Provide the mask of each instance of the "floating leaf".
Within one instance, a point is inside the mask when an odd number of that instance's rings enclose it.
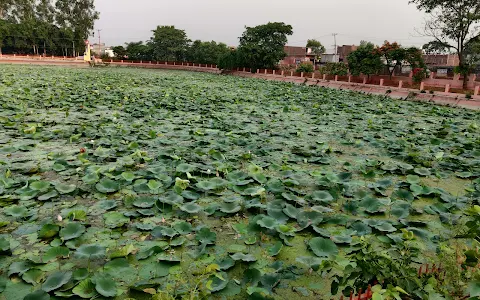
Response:
[[[216,240],[216,233],[211,231],[209,228],[205,227],[203,227],[198,231],[196,235],[196,239],[201,243],[206,244],[214,244]]]
[[[102,178],[95,186],[98,191],[102,193],[113,193],[119,190],[119,184],[114,181],[110,179],[105,177],[106,178]]]
[[[53,247],[48,250],[47,250],[43,256],[43,261],[46,262],[61,257],[68,257],[70,253],[70,251],[67,247],[59,246],[57,247]]]
[[[180,208],[181,210],[190,214],[195,214],[201,211],[202,209],[202,207],[192,202],[184,204]]]
[[[114,212],[109,212],[104,214],[103,217],[105,221],[105,226],[109,228],[114,228],[121,227],[130,221],[131,220],[122,213],[121,212],[113,211]]]
[[[275,256],[279,254],[283,246],[283,243],[279,241],[272,246],[273,247],[268,248],[268,250],[267,251],[270,256]]]
[[[103,247],[99,245],[93,244],[89,244],[87,245],[82,245],[76,250],[75,254],[78,258],[91,259],[98,259],[106,256],[106,249]]]
[[[252,255],[250,254],[236,253],[230,256],[233,260],[238,261],[240,260],[246,262],[252,262],[256,261],[256,258]]]
[[[58,271],[51,274],[49,275],[45,281],[42,286],[42,289],[47,292],[58,289],[64,285],[69,282],[72,276],[72,272],[70,271]]]
[[[64,240],[68,240],[76,238],[80,236],[85,232],[85,228],[82,224],[73,222],[72,223],[68,223],[65,227],[60,230],[60,237]]]
[[[423,176],[427,176],[431,175],[431,173],[429,169],[425,168],[421,167],[423,168],[415,168],[414,171],[416,174]]]
[[[325,203],[329,203],[333,201],[334,199],[330,193],[326,191],[316,191],[312,193],[311,197],[313,201],[318,202]]]
[[[68,184],[58,183],[55,185],[55,189],[61,194],[68,194],[76,190],[76,186],[73,184]]]
[[[78,296],[85,299],[89,299],[94,298],[97,294],[96,287],[95,289],[95,284],[89,279],[83,279],[72,291],[73,293]]]
[[[92,277],[92,281],[95,285],[95,288],[97,292],[101,295],[105,297],[115,297],[117,293],[117,289],[115,281],[109,277],[100,275],[93,278]]]
[[[338,247],[336,246],[334,242],[329,239],[321,238],[322,237],[317,237],[311,239],[308,244],[310,248],[315,254],[316,255],[320,257],[329,257],[329,256],[338,254]]]
[[[38,290],[34,292],[27,295],[22,299],[24,300],[48,300],[50,299],[50,295],[46,292],[43,290]]]
[[[47,190],[50,186],[51,184],[49,182],[43,181],[35,181],[30,184],[30,187],[32,190],[43,191]]]

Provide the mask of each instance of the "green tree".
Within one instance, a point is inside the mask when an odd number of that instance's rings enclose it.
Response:
[[[348,67],[345,63],[341,62],[337,63],[333,63],[329,62],[324,67],[323,66],[322,73],[330,75],[335,75],[344,76],[348,74]]]
[[[406,57],[406,52],[404,48],[399,44],[395,42],[391,43],[386,40],[381,47],[377,47],[376,51],[383,59],[385,63],[389,70],[390,79],[391,79],[397,67],[401,67]]]
[[[314,61],[314,66],[316,63],[320,58],[323,53],[325,53],[326,50],[324,46],[317,40],[313,39],[309,39],[307,42],[306,46],[307,48],[311,48],[312,52],[315,56]]]
[[[113,46],[112,49],[114,53],[116,58],[119,59],[123,59],[128,55],[127,52],[127,51],[124,46]]]
[[[151,44],[145,44],[141,41],[139,42],[133,42],[126,44],[126,56],[127,56],[129,60],[142,60],[146,61],[149,60],[153,60],[153,50]]]
[[[188,49],[187,60],[197,63],[206,64],[218,64],[219,60],[222,56],[230,51],[226,44],[222,43],[217,43],[214,41],[208,42],[204,42],[197,40],[192,43]]]
[[[153,31],[153,35],[150,41],[152,48],[154,59],[158,60],[167,61],[184,61],[190,40],[188,39],[186,34],[184,30],[177,29],[173,26],[157,26],[157,28]]]
[[[283,59],[286,55],[284,48],[287,42],[287,37],[293,34],[292,28],[293,27],[282,22],[271,23],[254,27],[247,27],[240,40],[240,44],[238,50],[245,59],[246,65],[254,70],[261,68],[275,68],[279,61]]]
[[[348,66],[351,73],[356,76],[363,74],[369,76],[377,73],[383,68],[383,64],[380,57],[379,53],[375,49],[374,43],[366,42],[362,42],[358,49],[352,52],[348,56]]]
[[[480,39],[480,8],[480,1],[476,0],[412,0],[409,2],[416,5],[418,9],[430,14],[431,18],[425,23],[425,34],[433,39],[438,46],[442,45],[446,49],[451,49],[455,50],[459,57],[460,62],[457,71],[464,75],[463,88],[467,89],[468,80],[467,76],[471,71],[474,66],[471,59],[472,55],[472,51],[476,48],[475,44],[479,43]]]

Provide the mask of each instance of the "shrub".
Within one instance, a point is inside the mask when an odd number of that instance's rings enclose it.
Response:
[[[314,72],[314,69],[312,64],[308,63],[302,63],[297,67],[296,72],[299,72],[310,73]]]
[[[413,70],[413,76],[412,78],[414,83],[421,83],[426,77],[426,70],[422,68],[417,68]]]
[[[331,75],[335,75],[344,76],[348,74],[348,66],[344,63],[327,63],[321,70],[322,73],[324,74]]]
[[[469,91],[466,95],[466,99],[472,99],[472,95]]]

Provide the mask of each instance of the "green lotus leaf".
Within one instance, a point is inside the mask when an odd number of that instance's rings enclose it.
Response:
[[[60,246],[56,246],[58,247],[53,247],[47,250],[43,256],[42,258],[44,262],[48,262],[54,259],[61,257],[68,257],[70,253],[70,250],[66,247]]]
[[[150,231],[155,228],[155,225],[146,223],[138,223],[136,225],[135,223],[135,227],[139,230],[144,231]]]
[[[121,174],[121,175],[126,181],[131,182],[136,178],[136,175],[132,172],[126,171]]]
[[[22,206],[21,206],[13,205],[15,206],[11,206],[4,209],[5,214],[12,216],[16,218],[25,218],[31,216],[33,213],[26,208]]]
[[[97,190],[98,191],[102,193],[113,193],[119,190],[119,188],[120,188],[118,183],[110,179],[105,177],[106,178],[102,178],[95,186]]]
[[[203,244],[214,244],[216,240],[217,236],[215,232],[213,232],[207,227],[202,227],[196,234],[196,240]]]
[[[264,216],[256,222],[258,225],[264,228],[271,229],[275,229],[276,224],[277,226],[277,221],[273,218],[268,216]]]
[[[105,210],[107,211],[112,209],[116,207],[117,207],[117,202],[114,200],[104,200],[102,201],[101,201],[96,204],[100,209]]]
[[[60,172],[66,170],[66,166],[64,164],[58,163],[54,163],[52,167],[53,170],[57,172]]]
[[[68,184],[58,183],[56,184],[55,185],[55,189],[61,194],[68,194],[76,190],[76,186],[73,184]]]
[[[95,298],[98,294],[96,290],[95,285],[90,279],[83,279],[72,291],[73,293],[78,296],[85,299],[90,299]]]
[[[161,182],[154,180],[149,180],[147,184],[148,188],[151,190],[157,190],[161,188],[163,186]]]
[[[183,221],[181,222],[179,222],[173,225],[173,227],[178,233],[183,234],[188,234],[192,232],[192,226],[190,223]]]
[[[252,255],[250,254],[236,253],[232,255],[229,256],[234,260],[237,261],[251,262],[255,262],[257,259]]]
[[[383,203],[376,198],[372,197],[368,197],[366,198],[359,203],[360,207],[362,207],[369,213],[376,213],[382,211],[384,211],[384,207]]]
[[[228,274],[224,272],[219,272],[218,274],[212,275],[207,279],[206,286],[210,291],[210,292],[214,293],[222,290],[225,289],[229,281],[228,276]]]
[[[224,213],[231,214],[233,214],[239,212],[241,209],[241,207],[238,203],[234,202],[225,202],[220,205],[219,210]]]
[[[313,256],[302,256],[296,258],[296,261],[307,266],[307,267],[311,268],[315,270],[320,266],[325,259],[326,258],[321,258]]]
[[[413,201],[414,199],[414,197],[412,193],[404,189],[398,189],[392,194],[392,198],[399,199],[407,201]]]
[[[338,254],[338,248],[332,240],[319,237],[316,237],[311,239],[308,244],[310,249],[319,257],[330,257],[330,256]]]
[[[133,203],[132,202],[133,206],[140,208],[149,208],[153,207],[155,203],[155,199],[151,197],[139,197],[138,199],[137,197]]]
[[[392,226],[393,225],[387,222],[382,222],[378,224],[376,224],[370,225],[374,228],[380,231],[385,232],[393,232],[397,230],[396,228]]]
[[[33,268],[24,273],[22,277],[23,281],[24,281],[27,283],[34,285],[36,285],[41,282],[44,278],[44,272],[38,269]]]
[[[58,192],[56,190],[52,190],[38,197],[38,200],[41,201],[45,201],[58,196]]]
[[[283,246],[283,243],[279,241],[272,245],[274,246],[268,248],[267,251],[267,253],[271,256],[277,256],[280,252]]]
[[[289,217],[295,219],[296,219],[298,214],[299,214],[299,210],[297,208],[290,204],[286,203],[285,206],[282,211]]]
[[[158,226],[154,228],[152,232],[152,235],[156,237],[162,237],[166,236],[170,238],[172,238],[178,235],[178,232],[172,228],[163,226]]]
[[[36,291],[31,293],[27,295],[22,299],[24,300],[49,300],[50,298],[50,296],[46,291],[42,290],[38,290]]]
[[[87,218],[87,213],[83,210],[72,210],[67,214],[67,218],[71,220],[76,220],[85,221]]]
[[[173,264],[177,264],[181,262],[181,258],[179,256],[171,254],[172,253],[161,253],[157,255],[156,254],[156,259],[161,262]]]
[[[211,181],[201,181],[196,184],[196,187],[202,190],[203,190],[207,191],[216,189],[216,187],[217,187],[215,183]]]
[[[106,256],[106,251],[105,247],[99,245],[93,244],[89,244],[87,245],[83,245],[78,248],[75,253],[75,254],[78,258],[89,259],[98,259]]]
[[[64,241],[73,239],[78,237],[82,235],[85,231],[85,226],[79,223],[71,222],[73,223],[68,223],[65,227],[60,230],[60,236]]]
[[[71,278],[73,273],[70,271],[58,271],[49,275],[45,281],[42,285],[42,289],[47,292],[49,292],[58,289],[70,281]]]
[[[0,254],[3,253],[10,252],[10,242],[6,239],[4,238],[0,238]]]
[[[121,227],[130,221],[130,219],[123,214],[123,213],[115,211],[111,212],[110,212],[103,214],[103,217],[105,221],[105,226],[109,228],[114,228]]]
[[[394,216],[400,219],[403,219],[409,216],[409,213],[411,205],[408,202],[404,201],[396,201],[393,205],[390,213]]]
[[[316,202],[327,203],[329,203],[333,201],[334,199],[330,193],[326,191],[316,191],[311,194],[311,199]]]
[[[117,294],[117,287],[115,281],[111,278],[107,276],[103,275],[99,275],[92,278],[92,282],[95,284],[95,288],[97,292],[101,295],[105,297],[115,297]]]
[[[14,274],[22,275],[33,267],[33,264],[30,262],[25,261],[21,261],[19,262],[14,262],[10,265],[7,276],[10,276]]]
[[[192,165],[185,163],[181,163],[176,167],[176,171],[180,173],[193,173],[191,172],[195,171],[196,167]]]
[[[357,236],[363,236],[371,234],[372,231],[370,227],[366,224],[360,221],[356,221],[358,222],[353,223],[350,227],[351,230],[355,231]]]
[[[423,167],[421,168],[416,168],[415,167],[414,172],[417,174],[421,176],[427,176],[431,175],[431,173],[429,169]]]
[[[86,184],[94,184],[98,182],[100,178],[99,177],[97,173],[89,173],[82,177],[82,181]]]
[[[406,178],[408,183],[412,184],[416,184],[420,183],[420,177],[416,175],[407,175],[407,177]]]
[[[185,204],[180,207],[181,210],[190,214],[194,214],[199,213],[202,209],[202,207],[195,203],[191,202]]]
[[[44,181],[36,181],[34,182],[33,182],[29,185],[32,190],[41,191],[45,191],[52,185],[48,182]]]
[[[86,279],[89,275],[89,273],[88,269],[84,268],[79,268],[81,269],[76,269],[73,273],[73,279],[78,281]]]
[[[225,271],[231,268],[235,265],[235,262],[231,257],[227,256],[229,257],[224,257],[224,258],[218,261],[217,262],[218,267],[219,265],[220,270],[224,270]]]
[[[187,241],[186,238],[182,237],[179,237],[172,239],[170,243],[170,246],[173,247],[177,247],[182,245]]]
[[[188,190],[184,190],[183,192],[182,190],[181,196],[186,199],[195,201],[196,200],[200,198],[200,195],[197,193],[193,191]]]

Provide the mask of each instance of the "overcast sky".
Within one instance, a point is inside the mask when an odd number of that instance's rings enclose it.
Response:
[[[112,46],[140,40],[146,41],[150,38],[152,29],[159,25],[173,25],[177,28],[184,29],[191,40],[213,40],[236,46],[245,26],[253,26],[270,22],[284,22],[293,26],[294,33],[289,39],[289,46],[304,46],[308,38],[316,38],[324,44],[328,52],[332,52],[334,41],[332,33],[338,33],[337,44],[358,44],[360,40],[367,40],[379,45],[385,40],[396,41],[406,46],[422,46],[427,40],[419,36],[415,29],[421,29],[425,15],[417,10],[415,6],[408,4],[409,0],[301,0],[297,1],[285,0],[243,0],[239,1],[229,0],[95,0],[96,7],[100,14],[100,19],[96,24],[95,29],[101,29],[102,42]],[[98,34],[93,41],[98,42]]]

